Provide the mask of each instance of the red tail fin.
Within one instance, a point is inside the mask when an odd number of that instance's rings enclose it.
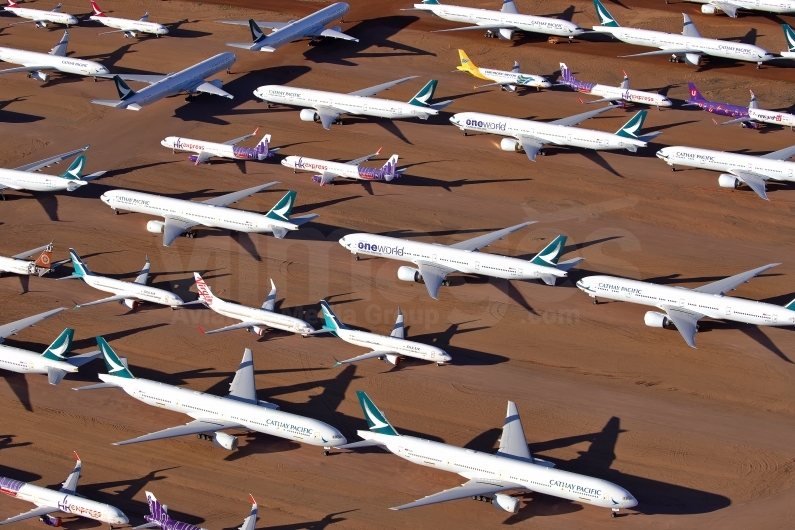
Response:
[[[7,0],[8,4],[8,7],[14,8],[19,7],[14,0]]]
[[[104,12],[102,11],[94,0],[92,0],[91,3],[94,13],[95,16],[106,16]]]
[[[45,249],[35,262],[36,266],[43,268],[49,268],[51,264],[51,251]]]

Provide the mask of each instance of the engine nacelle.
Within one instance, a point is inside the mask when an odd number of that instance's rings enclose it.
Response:
[[[223,85],[223,81],[219,79],[215,79],[208,82],[208,83],[220,89]]]
[[[236,449],[238,445],[238,440],[236,437],[223,432],[215,432],[213,439],[213,444],[224,449],[232,451]]]
[[[123,33],[125,38],[135,38],[136,36],[136,32],[132,31],[124,31]]]
[[[400,361],[400,356],[398,355],[388,354],[386,355],[385,356],[385,360],[393,365],[397,366],[398,365]]]
[[[304,109],[300,111],[300,120],[308,122],[315,122],[319,121],[319,117],[317,113],[313,110],[309,109]]]
[[[250,332],[261,337],[262,336],[264,335],[265,331],[265,329],[261,327],[257,326],[253,326],[249,328]]]
[[[498,509],[510,513],[515,514],[518,512],[520,505],[520,500],[516,498],[509,495],[501,494],[496,494],[492,502],[492,504]]]
[[[341,30],[341,26],[337,25],[330,28],[333,32],[334,31],[340,32]]]
[[[62,527],[62,520],[60,517],[56,517],[45,514],[39,518],[39,520],[49,526],[58,527]]]
[[[686,53],[685,56],[685,63],[691,65],[697,66],[700,65],[701,57],[701,55],[697,53]]]
[[[712,15],[716,14],[717,10],[715,6],[707,4],[705,4],[701,6],[701,11],[703,14]]]
[[[500,148],[505,151],[511,151],[516,152],[521,151],[522,147],[520,142],[514,139],[508,138],[503,138],[500,143]]]
[[[165,223],[158,221],[148,221],[146,226],[146,230],[151,233],[157,233],[162,234],[164,231]]]
[[[511,40],[513,36],[514,31],[515,30],[502,28],[498,30],[497,34],[498,34],[499,39],[504,40]]]
[[[50,78],[50,75],[46,73],[39,71],[34,71],[29,74],[29,77],[43,82],[47,82]]]
[[[731,188],[733,189],[738,187],[740,183],[739,179],[733,175],[729,174],[720,174],[718,181],[719,186],[725,188]]]
[[[397,275],[400,280],[404,281],[422,283],[423,281],[422,277],[418,269],[406,266],[401,266],[398,270]]]
[[[143,304],[143,302],[139,300],[133,299],[124,299],[121,303],[131,309],[136,309],[134,308],[138,307]]]
[[[670,320],[666,315],[652,311],[648,311],[644,316],[644,324],[650,327],[662,328],[666,327],[670,324]]]

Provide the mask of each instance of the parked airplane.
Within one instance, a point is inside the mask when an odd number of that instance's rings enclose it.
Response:
[[[108,69],[100,63],[66,56],[69,37],[68,31],[64,31],[62,38],[49,53],[41,53],[4,47],[0,47],[0,61],[24,65],[20,67],[0,70],[0,74],[27,72],[29,77],[46,83],[50,78],[50,74],[44,72],[48,71],[87,76],[94,76],[95,81],[97,75],[110,73]]]
[[[766,193],[766,181],[770,180],[791,182],[795,181],[795,163],[787,161],[795,154],[795,146],[786,148],[760,156],[750,155],[680,146],[670,146],[657,151],[656,156],[666,162],[674,172],[676,165],[725,172],[719,176],[718,183],[720,187],[735,189],[743,182],[762,198],[768,200]]]
[[[573,126],[615,107],[610,104],[608,106],[595,110],[549,122],[543,122],[472,112],[459,113],[452,116],[450,122],[464,131],[464,136],[470,130],[510,137],[501,139],[500,146],[501,150],[517,152],[523,150],[531,161],[535,161],[537,154],[545,155],[544,146],[550,143],[560,146],[569,146],[595,150],[616,150],[623,149],[635,153],[639,147],[645,147],[649,141],[657,137],[662,132],[658,131],[643,135],[639,135],[647,114],[647,110],[642,110],[635,114],[627,123],[614,133],[578,128]]]
[[[52,263],[53,242],[10,257],[0,256],[0,274],[5,273],[9,273],[23,275],[32,275],[43,276],[62,264],[68,262],[69,260]],[[39,252],[41,253],[35,261],[29,261],[25,259]]]
[[[91,0],[93,14],[89,19],[100,23],[107,27],[116,28],[116,31],[111,31],[99,33],[98,35],[114,33],[123,33],[126,38],[135,38],[138,33],[151,34],[157,37],[168,34],[168,29],[164,26],[160,24],[148,21],[149,14],[147,11],[139,20],[109,17],[100,9],[95,0]]]
[[[782,24],[782,26],[787,44],[787,51],[781,51],[780,55],[785,58],[791,59],[795,58],[795,31],[790,25],[786,24]]]
[[[630,89],[630,81],[625,71],[624,78],[620,86],[615,87],[577,80],[565,63],[560,63],[561,76],[560,83],[576,91],[602,97],[602,99],[588,101],[589,104],[604,102],[615,102],[622,101],[647,105],[656,106],[659,111],[661,107],[672,107],[672,102],[666,97],[657,93],[634,90]]]
[[[386,163],[380,168],[373,168],[358,165],[380,154],[381,148],[377,152],[348,162],[337,162],[303,157],[295,156],[288,156],[282,160],[281,164],[296,171],[300,170],[318,173],[312,176],[312,180],[322,186],[333,181],[338,178],[343,178],[366,181],[379,180],[390,181],[400,176],[405,169],[401,170],[396,168],[398,158],[397,154],[392,155]]]
[[[207,530],[188,523],[172,519],[168,514],[168,506],[160,504],[152,492],[147,491],[145,492],[150,511],[150,515],[143,516],[147,523],[137,527],[133,530],[141,530],[145,528],[159,528],[162,530]],[[249,515],[245,518],[243,523],[237,530],[254,530],[258,515],[258,506],[252,495],[250,495],[252,506]]]
[[[436,0],[425,0],[411,8],[401,10],[417,10],[429,12],[445,20],[474,24],[473,26],[443,30],[437,30],[437,32],[463,31],[470,30],[486,30],[485,36],[491,38],[497,37],[504,40],[511,40],[515,31],[525,32],[567,37],[571,40],[585,31],[576,24],[569,21],[554,18],[520,14],[512,0],[503,0],[501,11],[441,4]]]
[[[673,324],[689,346],[695,348],[695,334],[698,330],[698,321],[703,318],[734,321],[761,326],[795,326],[795,300],[784,306],[732,297],[724,295],[756,276],[779,264],[773,263],[692,289],[679,286],[658,285],[653,283],[608,276],[588,276],[577,282],[577,287],[593,298],[595,303],[601,298],[654,306],[665,312],[648,311],[643,319],[647,326],[661,328]]]
[[[294,20],[287,22],[256,22],[252,19],[247,21],[235,20],[216,20],[216,22],[227,24],[249,26],[252,34],[252,43],[243,43],[237,42],[227,43],[228,46],[257,51],[273,52],[279,47],[285,44],[308,37],[311,37],[310,46],[314,43],[316,38],[323,37],[359,42],[359,40],[341,32],[339,26],[326,28],[327,24],[337,19],[341,20],[349,11],[349,4],[342,2],[338,2],[313,13],[299,20]],[[261,27],[275,30],[266,36]]]
[[[321,300],[320,303],[325,321],[324,330],[348,343],[371,349],[371,351],[362,355],[342,361],[336,361],[334,367],[369,359],[376,358],[390,363],[397,366],[402,358],[410,357],[426,361],[434,362],[439,366],[451,361],[452,357],[440,348],[405,339],[404,332],[404,317],[398,306],[396,322],[390,335],[386,336],[366,331],[349,328],[339,320],[325,300]]]
[[[309,335],[317,333],[312,326],[300,319],[274,312],[277,290],[271,279],[272,288],[261,308],[254,308],[223,300],[213,295],[210,288],[198,273],[194,272],[195,281],[199,295],[199,300],[207,307],[219,314],[241,321],[240,323],[209,331],[205,331],[202,327],[198,326],[201,333],[208,335],[238,329],[244,329],[262,337],[269,328],[300,334],[305,337]]]
[[[760,47],[754,45],[716,39],[703,38],[688,15],[683,14],[684,22],[682,34],[673,34],[665,32],[634,28],[628,28],[620,26],[599,0],[593,0],[601,25],[592,27],[594,31],[608,33],[618,40],[634,45],[659,48],[659,51],[655,51],[629,55],[621,57],[632,57],[662,55],[669,55],[669,62],[678,62],[680,57],[684,57],[685,63],[693,65],[700,64],[701,56],[705,55],[742,61],[756,62],[758,69],[764,62],[774,59],[775,55]]]
[[[318,90],[297,88],[279,85],[268,85],[259,87],[254,93],[256,97],[269,103],[275,103],[306,108],[300,111],[300,120],[305,121],[320,121],[325,129],[329,130],[332,123],[342,123],[342,114],[372,116],[392,119],[415,118],[426,120],[432,115],[438,115],[439,110],[451,104],[452,100],[432,104],[428,103],[433,97],[438,81],[432,79],[407,103],[371,97],[380,92],[416,77],[411,76],[345,94]]]
[[[684,0],[684,1],[702,4],[701,8],[701,12],[705,14],[712,15],[717,13],[717,11],[722,11],[730,17],[737,18],[737,11],[741,9],[751,11],[764,11],[762,12],[781,14],[795,12],[795,2],[790,1],[772,0]]]
[[[689,97],[684,105],[697,106],[708,112],[734,118],[748,118],[749,114],[749,108],[752,105],[757,105],[755,98],[752,97],[750,105],[747,107],[711,101],[703,97],[694,83],[688,81]],[[758,125],[754,123],[749,123],[743,127],[758,128]]]
[[[563,262],[557,262],[565,249],[566,236],[558,236],[531,260],[475,252],[534,222],[526,222],[448,246],[364,233],[349,234],[338,241],[352,253],[357,261],[360,254],[411,262],[418,267],[401,266],[397,273],[399,280],[424,283],[431,298],[437,299],[440,285],[450,285],[445,276],[453,272],[519,280],[540,279],[548,285],[555,285],[557,277],[567,277],[567,271],[584,259],[576,258]]]
[[[753,91],[750,89],[751,99],[747,112],[747,116],[740,116],[728,121],[720,123],[719,125],[725,125],[739,123],[744,128],[760,129],[759,124],[768,124],[785,126],[789,126],[792,131],[795,126],[795,115],[787,113],[772,111],[759,108],[757,99]]]
[[[231,204],[279,183],[272,182],[198,202],[126,190],[112,190],[104,193],[100,198],[117,213],[119,209],[164,217],[164,222],[151,220],[147,223],[146,228],[149,233],[163,233],[163,246],[168,246],[183,233],[192,239],[197,233],[191,229],[196,226],[202,226],[251,233],[271,233],[278,239],[284,238],[290,230],[298,230],[300,226],[318,217],[318,213],[294,217],[290,217],[291,212],[297,193],[289,190],[276,205],[265,214],[226,208]]]
[[[76,373],[80,367],[101,355],[99,351],[67,357],[65,356],[70,350],[74,333],[74,329],[66,328],[44,352],[40,354],[35,352],[0,344],[0,368],[14,372],[26,374],[31,373],[48,375],[50,385],[57,385],[67,373]]]
[[[356,392],[369,429],[356,431],[363,441],[343,445],[339,449],[352,449],[377,446],[416,464],[456,473],[468,479],[464,484],[391,509],[401,510],[467,498],[489,502],[499,510],[516,514],[520,508],[521,500],[506,493],[512,491],[542,493],[556,497],[611,509],[613,518],[621,508],[631,508],[637,505],[637,500],[626,490],[608,481],[554,468],[554,464],[535,457],[530,453],[517,407],[509,400],[499,448],[495,455],[415,437],[399,434],[364,391]]]
[[[458,49],[461,65],[456,67],[458,71],[466,72],[477,78],[495,82],[474,87],[475,89],[492,86],[499,86],[501,90],[505,90],[515,92],[517,86],[530,87],[534,87],[538,90],[551,87],[552,85],[547,79],[541,76],[521,73],[519,61],[515,61],[511,71],[506,71],[482,68],[477,67],[469,58],[463,49]]]
[[[41,191],[45,192],[66,190],[71,192],[106,173],[105,171],[96,172],[83,177],[82,172],[87,158],[83,155],[77,157],[65,172],[58,176],[35,174],[33,173],[47,167],[56,164],[88,149],[88,144],[86,146],[69,152],[12,169],[6,169],[0,168],[0,197],[5,200],[3,191],[7,189],[26,191]]]
[[[27,19],[26,21],[13,23],[10,26],[34,22],[37,28],[45,28],[50,23],[65,25],[68,27],[72,25],[76,25],[78,21],[76,17],[70,14],[60,12],[62,6],[61,2],[50,11],[40,10],[20,7],[14,0],[7,0],[7,6],[3,9],[19,17]]]
[[[59,490],[57,491],[5,477],[0,477],[0,491],[11,497],[35,504],[37,508],[0,522],[2,525],[33,518],[38,518],[49,526],[61,527],[61,519],[48,514],[59,512],[91,519],[109,524],[111,529],[116,525],[123,525],[129,522],[124,513],[114,506],[90,500],[84,496],[76,493],[77,486],[82,468],[82,462],[75,451],[76,465]]]
[[[74,390],[87,390],[101,388],[119,388],[141,402],[161,408],[186,414],[196,419],[186,424],[166,429],[113,444],[122,445],[196,434],[199,439],[212,440],[216,446],[229,450],[237,449],[238,439],[234,436],[221,431],[228,429],[238,429],[254,431],[315,446],[323,446],[325,455],[332,448],[346,443],[346,439],[337,429],[320,421],[280,411],[276,405],[257,399],[252,350],[246,349],[227,396],[222,397],[146,379],[135,378],[129,369],[125,360],[121,360],[102,337],[96,337],[108,370],[108,374],[98,374],[103,383],[76,388]]]
[[[118,108],[125,108],[129,110],[139,110],[144,106],[155,102],[166,97],[184,92],[188,93],[188,100],[192,99],[193,95],[199,93],[205,93],[233,99],[232,95],[221,89],[223,82],[218,79],[210,81],[204,79],[224,69],[228,72],[230,66],[236,61],[236,56],[232,52],[219,54],[178,72],[165,75],[111,74],[100,76],[113,78],[121,100],[92,100],[91,103]],[[130,88],[124,81],[133,81],[147,83],[150,85],[137,92]]]
[[[271,134],[266,134],[256,147],[251,148],[236,146],[241,142],[256,135],[259,129],[258,127],[253,133],[221,143],[217,143],[172,136],[166,138],[160,143],[165,147],[171,148],[174,153],[179,150],[197,153],[189,156],[189,160],[197,165],[207,162],[214,157],[227,158],[235,160],[254,160],[261,161],[272,156],[281,148],[270,149]]]
[[[78,278],[82,280],[88,285],[96,289],[113,294],[113,296],[88,303],[74,305],[74,309],[116,301],[132,309],[146,302],[169,306],[174,309],[185,304],[179,296],[166,290],[147,286],[146,283],[151,265],[147,256],[145,264],[141,272],[132,283],[98,275],[90,271],[87,266],[76,252],[70,247],[69,251],[74,271],[73,275],[58,279],[73,279]]]

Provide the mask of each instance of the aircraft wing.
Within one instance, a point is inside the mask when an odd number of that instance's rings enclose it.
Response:
[[[766,190],[765,179],[758,175],[757,174],[740,169],[731,169],[730,172],[731,173],[739,178],[744,182],[758,195],[765,200],[769,200],[766,194]]]
[[[664,305],[660,307],[665,310],[668,316],[682,336],[687,344],[692,348],[696,348],[695,341],[695,334],[697,330],[697,323],[704,315],[674,306]]]
[[[256,21],[256,24],[261,28],[265,28],[277,30],[282,28],[294,21],[288,22],[272,22]],[[218,23],[222,23],[232,25],[238,25],[249,26],[249,20],[215,20],[214,22]]]
[[[13,169],[20,171],[24,171],[28,172],[37,171],[45,167],[51,166],[78,154],[88,149],[89,145],[84,146],[84,147],[45,159],[18,167]]]
[[[721,126],[726,125],[738,123],[749,122],[753,121],[751,118],[747,117],[742,117],[744,118],[739,118],[720,123]]]
[[[163,235],[163,246],[167,247],[178,237],[183,233],[193,227],[200,224],[192,220],[180,217],[168,216],[164,218],[165,220]]]
[[[431,262],[419,261],[417,264],[430,297],[434,299],[438,299],[438,290],[447,275],[456,270],[451,268]]]
[[[231,204],[258,192],[279,184],[278,180],[273,182],[256,186],[250,188],[227,194],[202,201],[203,204],[225,207]]]
[[[362,355],[349,359],[341,361],[336,361],[335,367],[346,364],[354,363],[360,361],[373,358],[383,357],[387,355],[396,355],[397,353],[393,351],[372,351]]]
[[[377,93],[412,79],[413,79],[419,76],[410,76],[399,79],[378,85],[356,91],[349,93],[351,95],[366,97],[374,96]]]
[[[23,259],[43,251],[51,247],[52,243],[50,244],[35,248],[16,255],[12,256],[13,259]]]
[[[53,310],[52,310],[22,319],[17,321],[2,325],[0,325],[0,343],[4,339],[19,332],[21,330],[34,325],[43,320],[51,316],[66,310],[66,308],[58,308]]]
[[[234,99],[234,97],[230,94],[214,84],[210,82],[203,82],[195,87],[192,91],[205,93],[220,96],[225,97],[229,99]]]
[[[259,325],[259,323],[253,322],[242,322],[214,330],[206,331],[199,325],[199,329],[202,333],[207,335],[212,334],[228,331],[239,329],[243,329]]]
[[[215,431],[232,428],[243,428],[243,426],[234,422],[227,422],[213,419],[211,420],[195,420],[187,424],[166,429],[145,435],[129,440],[113,443],[113,445],[124,445],[181,436]]]
[[[738,7],[732,3],[724,1],[713,0],[709,3],[723,11],[731,18],[737,18],[737,11]]]
[[[222,145],[235,145],[242,141],[243,141],[256,135],[259,129],[259,126],[254,132],[225,142],[224,141]]]
[[[795,146],[791,146],[789,147],[762,155],[761,158],[776,160],[786,160],[790,158],[795,155]]]
[[[528,447],[518,410],[514,402],[509,401],[507,411],[505,422],[503,427],[499,445],[498,454],[532,463],[533,459]]]
[[[86,307],[96,305],[117,301],[121,301],[132,297],[128,295],[115,295],[107,298],[101,299],[96,301],[83,304],[76,304],[75,309],[82,307]]]
[[[257,404],[258,400],[256,390],[252,350],[246,347],[242,360],[230,385],[230,391],[227,398],[252,404]]]
[[[76,460],[76,464],[73,470],[67,478],[62,484],[62,487],[59,491],[66,494],[72,495],[76,495],[76,488],[79,480],[82,467],[82,464],[76,452],[74,454]]]
[[[518,139],[521,143],[522,147],[530,161],[535,162],[538,152],[542,149],[546,142],[544,142],[535,137],[524,135],[519,135]]]
[[[0,70],[0,74],[16,73],[25,72],[30,72],[44,70],[53,70],[57,69],[53,66],[38,66],[32,65],[30,66],[17,67],[8,69]]]
[[[747,282],[758,275],[780,264],[778,263],[772,263],[767,265],[710,283],[693,289],[698,292],[722,296],[735,289],[740,285]]]
[[[95,77],[101,77],[111,79],[116,76],[126,81],[130,81],[146,83],[151,85],[161,81],[167,77],[167,75],[157,74],[100,74]]]
[[[307,34],[307,36],[318,37],[334,38],[351,41],[358,42],[360,40],[356,38],[334,29],[324,28],[320,31],[313,33]]]
[[[214,154],[206,151],[202,151],[197,154],[196,159],[195,165],[197,166],[205,162],[210,159],[214,156]]]
[[[29,511],[7,519],[3,521],[0,521],[0,525],[4,525],[36,517],[40,517],[54,512],[59,512],[60,508],[54,507],[44,506],[35,508]]]
[[[485,25],[476,25],[449,29],[437,30],[431,32],[451,32],[456,31],[479,30],[491,30],[508,29],[512,29],[516,26],[508,24],[492,25],[494,24],[489,25],[483,24]]]
[[[316,106],[315,109],[323,127],[325,130],[329,130],[332,123],[338,118],[342,111],[336,108],[327,106]]]
[[[428,496],[416,501],[389,509],[394,510],[401,510],[449,501],[467,498],[477,495],[489,495],[508,490],[519,489],[525,489],[520,485],[504,481],[483,479],[485,480],[473,479],[461,486],[443,491],[439,493]]]
[[[689,50],[682,48],[684,49],[665,49],[647,52],[622,56],[618,56],[621,58],[635,57],[648,56],[667,55],[680,54],[692,54],[699,55],[699,53]]]
[[[465,250],[470,251],[475,251],[485,247],[498,240],[503,238],[516,231],[535,222],[526,222],[486,234],[464,241],[451,245],[450,248]]]
[[[556,120],[548,123],[555,125],[570,126],[574,126],[586,120],[613,109],[617,107],[608,104],[607,106],[591,111]]]
[[[349,165],[358,165],[371,159],[377,156],[381,153],[382,148],[379,148],[377,152],[346,162],[345,163]]]

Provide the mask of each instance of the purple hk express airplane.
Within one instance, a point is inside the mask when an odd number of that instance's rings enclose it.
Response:
[[[162,530],[207,530],[188,523],[174,520],[167,513],[168,507],[160,503],[151,492],[146,491],[146,495],[150,510],[150,515],[144,516],[147,523],[136,527],[132,530],[141,530],[151,528],[159,528]],[[238,530],[254,530],[258,514],[258,507],[254,498],[250,496],[252,504],[250,512]]]
[[[714,114],[731,117],[738,121],[749,118],[749,108],[758,108],[756,98],[752,97],[749,107],[734,105],[711,101],[704,98],[694,83],[688,81],[689,97],[685,105],[697,106],[706,111]],[[742,121],[741,126],[747,128],[758,129],[760,124],[749,121]]]

